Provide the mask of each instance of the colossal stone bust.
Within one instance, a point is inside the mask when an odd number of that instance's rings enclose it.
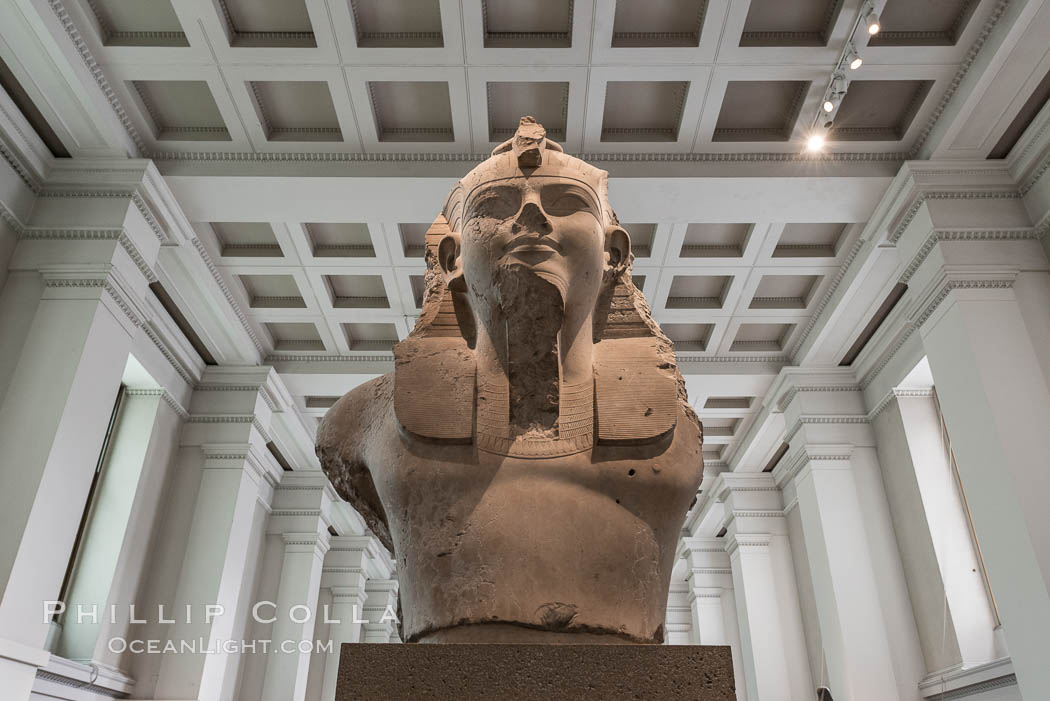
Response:
[[[394,348],[396,371],[355,388],[332,407],[321,424],[316,451],[336,490],[360,512],[376,535],[396,554],[404,639],[408,642],[661,642],[670,576],[680,530],[702,476],[701,425],[688,403],[671,344],[652,319],[643,296],[632,284],[630,241],[608,203],[608,174],[562,152],[533,118],[525,117],[516,134],[457,184],[428,234],[426,292],[422,314],[411,335]]]

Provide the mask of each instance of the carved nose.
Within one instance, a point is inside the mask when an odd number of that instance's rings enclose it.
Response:
[[[540,207],[534,202],[527,202],[522,209],[517,218],[516,222],[520,227],[535,230],[546,232],[551,232],[550,222]]]

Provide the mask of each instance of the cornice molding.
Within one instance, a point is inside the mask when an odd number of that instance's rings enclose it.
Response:
[[[489,153],[466,153],[402,152],[380,153],[316,152],[152,152],[147,155],[155,161],[162,161],[318,163],[431,163],[435,162],[478,163],[488,158]],[[904,163],[907,154],[898,152],[878,153],[830,152],[816,155],[796,152],[744,152],[658,153],[647,152],[605,153],[578,152],[570,154],[583,160],[600,163],[645,162],[732,163]]]
[[[860,390],[859,386],[855,384],[845,384],[841,385],[801,385],[793,386],[778,400],[777,405],[778,409],[782,411],[788,406],[798,393],[803,392],[825,393],[834,392],[855,392]]]
[[[95,190],[68,189],[64,186],[49,186],[38,193],[38,197],[47,198],[100,198],[111,199],[128,198],[135,206],[161,244],[169,243],[169,237],[161,226],[150,208],[136,189],[124,190],[101,189]],[[108,170],[101,170],[97,172],[112,173]]]
[[[1050,168],[1050,154],[1043,161],[1028,177],[1020,186],[1019,191],[1022,196],[1027,196],[1047,172]],[[1045,130],[1050,124],[1049,119],[1043,127]]]
[[[874,407],[869,411],[868,416],[869,422],[874,422],[881,413],[889,407],[896,398],[895,393],[891,391],[885,394]]]
[[[259,353],[263,354],[265,350],[257,335],[240,307],[204,245],[198,238],[193,238],[192,243],[214,279],[241,325]]]
[[[150,324],[144,324],[142,328],[145,334],[154,344],[163,357],[164,357],[175,371],[191,388],[197,380],[190,371],[175,356],[151,326]]]
[[[862,235],[854,244],[833,277],[831,283],[807,321],[806,325],[789,353],[791,358],[796,358],[802,347],[817,324],[823,312],[830,302],[867,240]]]
[[[922,327],[953,290],[960,289],[1011,289],[1015,281],[1013,276],[982,279],[949,279],[942,285],[923,310],[913,319],[905,322],[903,330],[889,351],[884,353],[880,361],[866,373],[860,384],[861,389],[867,389],[887,366],[916,330]]]
[[[134,328],[139,328],[145,323],[146,315],[137,303],[128,299],[118,285],[112,278],[112,272],[102,273],[97,276],[89,277],[75,277],[76,273],[67,274],[46,270],[41,271],[45,288],[98,288],[103,289],[131,323]]]
[[[89,50],[85,41],[66,8],[62,0],[49,0],[50,8],[62,26],[89,72],[107,100],[125,131],[137,149],[137,156],[143,155],[146,151],[143,140],[109,84],[104,72]]]
[[[998,0],[974,42],[967,51],[959,67],[919,135],[909,154],[909,159],[915,158],[922,152],[923,148],[947,107],[951,102],[985,45],[989,37],[1007,9],[1011,0]]]
[[[1035,227],[991,230],[984,229],[964,230],[934,229],[913,257],[899,278],[899,282],[907,284],[918,270],[937,244],[944,241],[965,242],[1019,240],[1036,240],[1040,238],[1040,233]]]
[[[129,396],[155,396],[161,398],[165,403],[169,405],[172,409],[181,419],[185,420],[189,418],[190,414],[178,401],[170,392],[163,388],[133,388],[125,390],[125,394]]]
[[[158,278],[152,267],[148,264],[137,247],[124,229],[105,228],[101,229],[72,229],[23,227],[18,233],[20,239],[29,240],[116,240],[125,251],[149,283],[157,282]]]
[[[998,190],[990,190],[944,190],[922,191],[917,194],[901,220],[886,239],[891,243],[897,244],[904,232],[917,215],[923,204],[931,200],[964,200],[987,199],[997,200],[1008,199],[1021,199],[1021,193],[1014,189]]]

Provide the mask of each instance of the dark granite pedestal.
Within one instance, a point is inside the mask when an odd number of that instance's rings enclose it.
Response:
[[[337,701],[447,700],[552,701],[563,699],[582,700],[659,699],[663,701],[736,701],[730,647],[721,646],[609,645],[435,644],[343,644],[341,650],[336,697]]]

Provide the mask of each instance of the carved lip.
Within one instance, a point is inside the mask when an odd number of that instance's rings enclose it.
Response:
[[[545,253],[549,255],[553,253],[562,253],[561,247],[556,240],[548,236],[526,235],[517,236],[504,245],[503,250],[504,254],[513,253],[517,254],[522,253],[534,254]]]

